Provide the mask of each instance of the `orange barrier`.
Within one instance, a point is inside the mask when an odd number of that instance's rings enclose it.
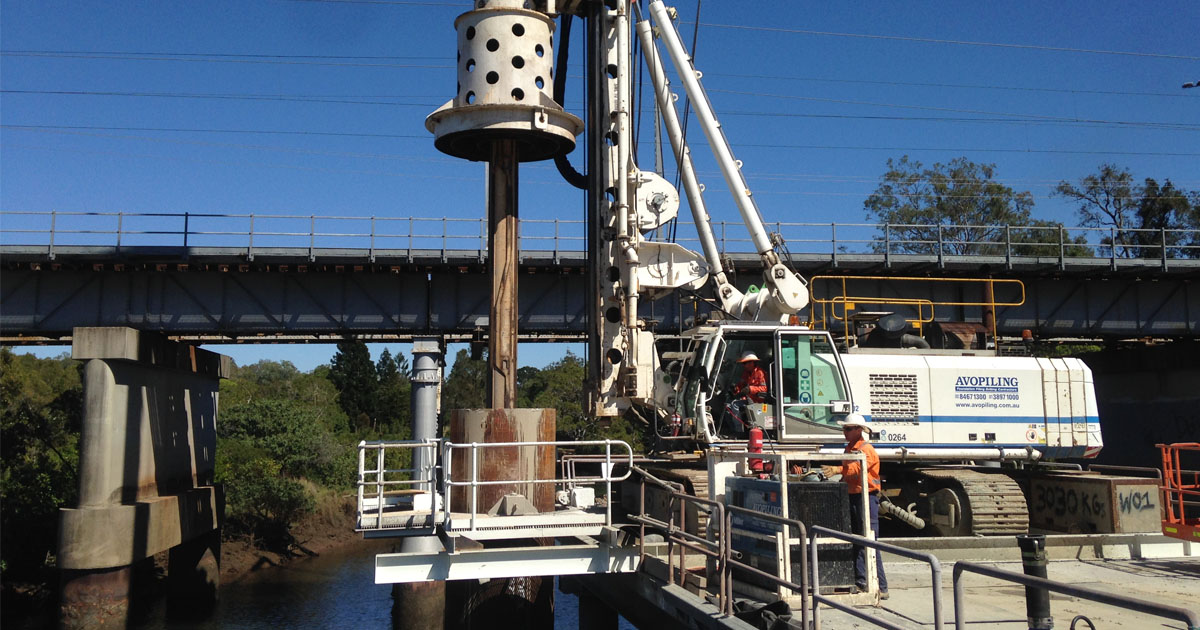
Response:
[[[1163,483],[1161,487],[1164,505],[1162,527],[1163,533],[1168,536],[1190,541],[1200,541],[1200,471],[1183,469],[1180,465],[1180,452],[1194,452],[1200,455],[1200,443],[1157,444],[1161,450],[1163,467]]]

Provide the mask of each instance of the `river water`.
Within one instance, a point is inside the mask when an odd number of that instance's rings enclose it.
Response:
[[[184,629],[188,630],[237,629],[254,630],[302,628],[327,629],[374,629],[389,630],[392,626],[391,586],[374,584],[374,554],[389,552],[389,545],[360,544],[343,551],[326,553],[316,558],[294,561],[285,568],[267,568],[234,583],[222,587],[217,608],[208,620],[164,622],[162,606],[150,612],[150,622],[136,626],[136,630]],[[556,629],[573,630],[578,627],[578,598],[555,590],[555,611]],[[635,630],[633,626],[621,617],[620,630]]]

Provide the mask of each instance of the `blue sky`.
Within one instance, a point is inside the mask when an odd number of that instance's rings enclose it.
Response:
[[[349,216],[482,218],[483,166],[439,154],[422,124],[427,114],[454,94],[454,20],[470,3],[294,0],[78,2],[3,0],[0,4],[0,197],[1,211],[196,212]],[[1200,189],[1200,89],[1181,90],[1181,83],[1200,79],[1200,2],[1180,0],[1159,2],[903,2],[856,4],[816,2],[710,2],[701,4],[695,59],[765,218],[778,221],[866,222],[861,203],[877,185],[887,159],[907,154],[929,164],[961,157],[997,165],[997,179],[1035,197],[1034,216],[1074,225],[1073,207],[1049,193],[1058,180],[1077,180],[1107,161],[1126,167],[1138,178],[1170,179],[1185,189]],[[522,165],[521,217],[582,219],[582,195],[562,182],[550,163]],[[331,346],[219,347],[244,363],[262,357],[291,360],[305,370],[329,359]],[[715,220],[736,220],[736,211],[697,135],[693,143]],[[582,33],[577,22],[569,70],[568,109],[579,113]],[[652,111],[647,105],[640,117],[642,164],[652,169]],[[523,362],[541,365],[561,355],[562,347],[523,348]],[[680,29],[691,44],[697,2],[679,2]],[[2,219],[14,230],[18,217]]]

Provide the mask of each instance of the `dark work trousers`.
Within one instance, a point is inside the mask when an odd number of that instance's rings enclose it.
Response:
[[[866,583],[866,556],[870,550],[862,546],[855,546],[857,553],[855,564],[855,582],[861,589]],[[862,529],[861,496],[853,493],[850,497],[850,510],[852,522],[852,526],[857,534],[865,535]],[[868,496],[870,524],[875,539],[878,539],[879,525],[879,494],[873,493]],[[885,592],[888,588],[881,555],[877,553],[876,561],[878,580],[880,590]]]

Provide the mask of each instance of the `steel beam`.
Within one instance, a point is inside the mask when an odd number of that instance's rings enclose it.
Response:
[[[466,550],[455,553],[397,553],[376,555],[375,583],[380,584],[454,580],[475,580],[533,576],[600,574],[637,572],[639,565],[639,551],[635,548],[622,548],[599,544],[595,545],[572,545],[518,547]]]
[[[326,340],[347,334],[390,340],[424,335],[468,337],[488,327],[490,278],[475,256],[417,265],[390,265],[388,252],[377,249],[378,264],[307,264],[305,255],[253,265],[233,258],[220,262],[139,262],[132,248],[124,248],[125,257],[81,258],[60,251],[56,262],[15,262],[3,256],[3,282],[0,286],[0,339],[4,344],[39,343],[68,337],[75,326],[129,326],[208,343],[289,343]],[[1001,335],[1016,335],[1028,328],[1038,336],[1195,338],[1200,335],[1200,293],[1190,287],[1199,277],[1182,272],[1182,265],[1173,273],[1154,277],[1024,273],[1018,268],[1008,276],[1023,280],[1026,292],[1025,304],[996,308],[996,325]],[[522,341],[538,339],[562,340],[564,334],[576,339],[586,332],[588,287],[581,260],[565,256],[558,266],[525,253],[526,263],[517,266],[520,279],[518,322]],[[850,294],[883,295],[948,299],[951,293],[930,287],[902,289],[887,280],[853,280]],[[640,305],[640,319],[655,319],[659,331],[683,328],[678,301],[669,298]],[[758,272],[736,265],[742,289]],[[965,308],[962,317],[982,320],[981,308]],[[829,297],[829,287],[814,281],[814,296]],[[996,300],[1005,301],[1010,297],[997,285]],[[945,308],[938,319],[959,317]],[[817,271],[798,266],[802,273],[814,277]],[[886,275],[905,275],[899,268]]]

